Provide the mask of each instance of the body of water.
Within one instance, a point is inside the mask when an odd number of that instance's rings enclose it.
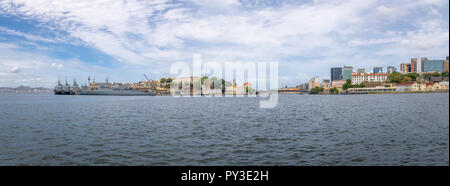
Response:
[[[444,165],[449,166],[449,93],[435,94],[344,95],[279,95],[278,106],[272,109],[259,109],[259,98],[189,98],[157,97],[75,96],[0,94],[0,165]]]

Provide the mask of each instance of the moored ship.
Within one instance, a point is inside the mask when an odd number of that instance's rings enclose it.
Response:
[[[102,95],[107,96],[105,95],[114,96],[152,96],[156,93],[149,91],[139,91],[135,90],[131,87],[125,86],[119,83],[109,83],[107,77],[105,83],[96,83],[94,78],[94,82],[90,83],[90,76],[88,79],[90,85],[86,85],[79,87],[75,80],[73,86],[70,86],[66,79],[64,86],[59,79],[58,83],[55,87],[54,91],[55,95]]]

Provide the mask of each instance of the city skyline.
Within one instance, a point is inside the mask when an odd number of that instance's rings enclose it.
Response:
[[[449,18],[448,1],[434,0],[400,1],[299,1],[262,1],[258,3],[251,1],[215,1],[207,3],[195,0],[177,1],[160,0],[151,2],[135,1],[115,1],[107,4],[97,1],[45,1],[41,2],[27,1],[0,1],[0,87],[26,85],[33,86],[54,87],[58,76],[71,78],[75,78],[81,82],[90,75],[102,80],[108,74],[112,82],[135,82],[144,80],[143,72],[153,79],[168,77],[170,64],[178,61],[191,62],[193,53],[202,54],[203,60],[220,62],[237,61],[279,61],[279,85],[293,86],[317,76],[330,80],[330,68],[335,67],[352,66],[354,71],[359,68],[372,69],[379,66],[385,68],[393,65],[399,72],[401,63],[410,63],[409,59],[426,57],[431,60],[440,60],[449,55]],[[324,15],[333,19],[324,20]]]

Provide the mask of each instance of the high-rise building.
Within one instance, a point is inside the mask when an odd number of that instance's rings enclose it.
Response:
[[[331,82],[335,81],[336,80],[342,80],[342,67],[333,67],[335,68],[331,68]]]
[[[374,74],[383,73],[383,67],[374,67],[373,72]]]
[[[426,58],[419,58],[421,59],[417,59],[416,62],[415,68],[415,72],[420,73],[424,72],[424,64],[423,66],[424,61],[429,60]]]
[[[387,69],[387,73],[390,73],[388,74],[395,72],[396,70],[397,69],[393,66],[388,66]]]
[[[417,58],[412,58],[411,61],[411,71],[409,72],[417,72],[416,65],[417,67]]]
[[[444,72],[444,60],[426,60],[424,61],[423,62],[423,72],[440,72],[440,73]]]
[[[365,72],[365,68],[360,68],[357,70],[357,74],[364,74]]]
[[[443,69],[444,72],[449,72],[449,55],[448,57],[447,55],[446,60],[444,60]]]
[[[401,65],[400,63],[400,72],[404,74],[406,74],[410,72],[410,67],[411,65],[406,63],[402,63]]]
[[[353,72],[353,67],[351,66],[344,66],[342,72],[342,79],[345,80],[351,79],[351,76]]]

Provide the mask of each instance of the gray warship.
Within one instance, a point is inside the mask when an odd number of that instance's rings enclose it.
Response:
[[[54,91],[56,95],[92,95],[113,96],[153,96],[156,94],[151,91],[138,91],[131,87],[122,85],[121,83],[109,83],[107,76],[105,83],[100,83],[94,82],[90,83],[90,77],[88,77],[89,84],[79,87],[75,79],[73,86],[70,86],[66,79],[64,86],[58,79],[58,83],[55,87]]]

